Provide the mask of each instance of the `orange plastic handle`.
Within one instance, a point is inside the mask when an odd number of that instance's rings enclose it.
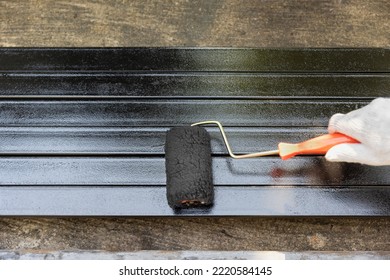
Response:
[[[303,142],[295,144],[283,143],[279,143],[278,147],[279,149],[279,153],[280,157],[284,160],[288,159],[297,155],[307,154],[314,155],[325,155],[328,150],[334,146],[339,144],[346,143],[361,143],[355,139],[343,134],[339,133],[335,133],[333,134],[328,134],[313,138]]]

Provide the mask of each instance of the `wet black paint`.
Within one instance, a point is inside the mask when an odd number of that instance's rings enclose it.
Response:
[[[213,208],[176,212],[168,206],[165,195],[165,169],[164,148],[165,134],[168,129],[214,118],[224,124],[234,152],[247,153],[275,149],[279,142],[298,142],[325,133],[329,116],[338,112],[347,112],[361,107],[377,96],[390,97],[390,51],[386,49],[200,49],[145,48],[93,49],[15,49],[3,48],[0,54],[0,215],[137,215],[141,216],[200,215],[259,215],[304,216],[311,215],[390,216],[390,168],[326,162],[323,157],[303,156],[284,161],[276,157],[241,160],[230,159],[217,129],[213,127],[205,128],[211,134],[212,172],[216,192]]]
[[[169,204],[173,209],[178,208],[189,208],[202,206],[209,206],[213,203],[214,195],[214,190],[212,172],[211,141],[210,136],[206,130],[202,127],[194,126],[186,126],[173,128],[167,132],[166,138],[165,149],[166,182],[167,194],[167,199]]]

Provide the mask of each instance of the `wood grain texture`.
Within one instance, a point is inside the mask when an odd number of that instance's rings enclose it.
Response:
[[[388,47],[390,43],[390,2],[386,0],[368,1],[361,0],[351,1],[306,1],[246,1],[242,0],[208,1],[81,1],[0,1],[0,47],[16,46],[23,47],[40,46],[45,47],[122,46],[200,46],[275,47]],[[385,218],[182,218],[37,218],[0,218],[0,249],[15,250],[108,250],[112,251],[159,250],[276,250],[291,251],[314,250],[390,250],[389,232],[390,228],[390,219]]]
[[[316,250],[359,251],[370,250],[385,251],[390,249],[388,238],[388,230],[390,226],[390,220],[386,218],[351,218],[347,219],[337,218],[237,218],[93,218],[55,218],[1,218],[0,223],[0,249],[52,251],[59,250],[98,250],[121,251],[154,250],[272,250],[297,251]]]
[[[390,2],[386,0],[367,1],[363,0],[352,1],[348,0],[300,0],[296,1],[272,0],[253,1],[237,0],[179,0],[157,1],[152,0],[122,1],[85,1],[81,0],[71,1],[41,1],[37,0],[23,1],[9,1],[0,1],[0,46],[64,46],[71,47],[94,46],[200,46],[269,47],[273,46],[308,47],[328,47],[353,46],[388,47],[390,42],[389,24]]]

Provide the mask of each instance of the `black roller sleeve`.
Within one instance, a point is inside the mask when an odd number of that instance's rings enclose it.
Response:
[[[211,153],[210,136],[204,128],[196,126],[192,127],[177,127],[170,130],[166,135],[165,156],[167,183],[167,194],[168,204],[173,208],[184,208],[200,206],[208,206],[213,203],[214,193],[212,178],[212,168]]]

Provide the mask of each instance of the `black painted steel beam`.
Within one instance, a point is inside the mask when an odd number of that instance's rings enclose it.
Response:
[[[169,208],[165,195],[164,143],[166,131],[171,127],[186,125],[203,120],[214,119],[222,122],[234,151],[238,153],[250,153],[276,149],[278,142],[299,142],[325,133],[328,120],[335,113],[345,113],[363,106],[378,96],[390,97],[390,49],[191,49],[157,48],[49,49],[2,48],[0,52],[0,216],[173,216],[177,215],[250,216],[390,216],[390,167],[371,167],[358,164],[330,163],[320,156],[303,156],[284,161],[275,156],[237,161],[229,158],[218,130],[214,127],[206,127],[211,136],[214,185],[216,190],[215,205],[208,209],[198,209],[176,212]]]

